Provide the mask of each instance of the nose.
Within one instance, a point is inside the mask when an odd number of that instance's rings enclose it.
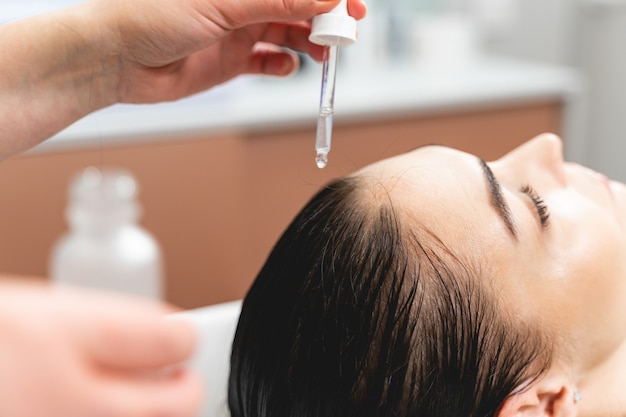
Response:
[[[565,186],[566,184],[563,155],[563,145],[562,141],[557,135],[551,134],[542,134],[532,139],[505,155],[505,156],[499,161],[517,170],[530,171],[536,171],[540,170],[544,173],[548,173],[556,179],[560,185]]]

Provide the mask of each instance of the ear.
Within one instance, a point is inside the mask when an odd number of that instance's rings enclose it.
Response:
[[[547,374],[523,389],[518,393],[511,396],[504,401],[497,413],[497,417],[573,417],[577,415],[577,409],[574,399],[574,390],[571,384],[571,380],[562,372],[550,370]]]

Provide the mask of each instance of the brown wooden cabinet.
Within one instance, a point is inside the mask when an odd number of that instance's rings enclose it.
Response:
[[[562,130],[562,102],[547,99],[536,102],[435,114],[424,116],[406,114],[401,117],[336,123],[329,166],[321,171],[314,164],[314,126],[286,130],[282,129],[200,135],[168,138],[128,145],[59,152],[35,153],[0,162],[0,271],[11,274],[45,276],[51,247],[67,228],[64,218],[68,181],[85,166],[120,166],[131,170],[139,180],[141,201],[144,207],[143,224],[156,236],[164,251],[166,266],[166,294],[169,301],[182,307],[191,308],[242,298],[277,238],[295,214],[320,186],[332,178],[349,173],[373,161],[405,151],[426,143],[446,144],[475,153],[488,160],[495,158],[537,134],[548,131],[558,133]]]

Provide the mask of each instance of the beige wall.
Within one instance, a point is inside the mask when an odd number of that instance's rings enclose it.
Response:
[[[279,235],[301,206],[329,179],[348,173],[372,161],[408,150],[425,143],[443,143],[476,153],[486,159],[492,159],[533,136],[544,131],[560,132],[561,124],[561,103],[547,102],[428,117],[354,123],[335,126],[329,167],[320,171],[314,164],[314,128],[261,133],[179,138],[132,146],[28,155],[5,161],[0,164],[0,272],[44,276],[47,270],[47,259],[53,243],[66,229],[64,214],[68,181],[76,172],[88,165],[125,167],[135,173],[141,188],[140,198],[146,210],[142,222],[157,238],[163,247],[166,263],[166,299],[182,307],[191,308],[241,298]]]

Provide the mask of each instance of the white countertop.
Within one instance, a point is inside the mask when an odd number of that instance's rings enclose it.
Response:
[[[150,105],[117,105],[100,111],[86,117],[37,147],[34,151],[63,150],[150,140],[166,137],[181,137],[204,132],[240,132],[301,126],[315,126],[318,109],[321,69],[318,64],[297,75],[286,79],[255,77],[243,77],[205,93],[175,102]],[[361,118],[371,119],[410,114],[431,114],[481,106],[485,107],[552,99],[566,101],[581,92],[582,84],[577,71],[567,68],[496,59],[484,59],[474,65],[462,69],[442,71],[417,65],[379,68],[371,68],[367,71],[341,66],[337,79],[335,102],[335,124],[353,122]]]

